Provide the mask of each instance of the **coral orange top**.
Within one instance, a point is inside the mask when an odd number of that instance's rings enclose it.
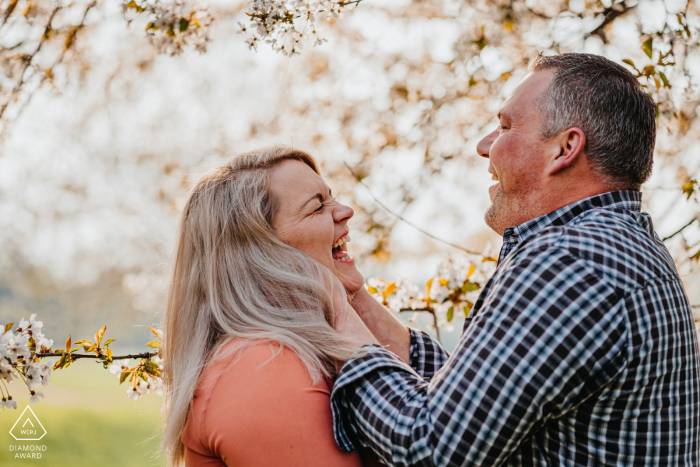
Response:
[[[257,466],[272,467],[359,467],[363,465],[357,452],[343,453],[334,441],[329,385],[324,379],[314,387],[303,363],[290,349],[284,349],[278,356],[279,344],[260,343],[248,348],[239,360],[221,359],[206,371],[197,389],[182,438],[185,448],[185,462],[187,467],[253,467]],[[366,465],[381,465],[370,459]]]

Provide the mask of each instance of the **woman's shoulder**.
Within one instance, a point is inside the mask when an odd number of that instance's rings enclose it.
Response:
[[[239,355],[217,361],[207,369],[196,395],[191,414],[198,422],[189,427],[186,445],[191,449],[221,458],[229,465],[277,465],[278,460],[287,459],[282,465],[316,465],[311,451],[324,454],[325,460],[333,459],[333,463],[355,466],[360,464],[356,454],[346,455],[339,450],[333,439],[332,416],[330,408],[330,390],[324,379],[314,386],[304,363],[292,350],[274,343],[261,342],[250,345]]]
[[[244,393],[257,397],[263,395],[246,390],[241,393],[243,389],[257,386],[266,387],[272,383],[287,386],[313,387],[312,380],[306,367],[294,351],[275,342],[256,341],[248,344],[237,352],[235,347],[240,346],[240,342],[229,342],[222,350],[222,357],[213,363],[206,371],[201,386],[204,391],[208,389],[214,393],[235,391],[239,399]],[[316,386],[323,388],[328,385],[323,381]]]

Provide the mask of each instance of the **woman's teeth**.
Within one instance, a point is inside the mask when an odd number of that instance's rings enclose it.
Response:
[[[332,248],[334,249],[342,247],[343,245],[350,242],[351,240],[349,235],[346,235],[340,238],[334,243]]]
[[[347,253],[343,248],[346,244],[350,242],[351,240],[349,235],[345,235],[337,240],[333,245],[333,259],[340,262],[347,262],[352,260],[353,258],[347,254]]]

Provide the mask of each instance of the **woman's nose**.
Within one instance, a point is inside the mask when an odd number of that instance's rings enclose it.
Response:
[[[354,211],[352,208],[341,203],[337,203],[337,205],[333,212],[334,222],[340,222],[349,220],[354,215]]]

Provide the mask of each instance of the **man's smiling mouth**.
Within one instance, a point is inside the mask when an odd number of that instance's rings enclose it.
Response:
[[[494,197],[498,191],[499,189],[499,178],[494,167],[491,164],[488,169],[488,171],[492,176],[492,180],[498,182],[488,188],[489,195],[493,201]]]
[[[332,253],[333,259],[337,261],[343,263],[350,262],[354,259],[347,254],[347,243],[351,241],[350,236],[346,234],[340,237],[334,244],[332,248]]]

